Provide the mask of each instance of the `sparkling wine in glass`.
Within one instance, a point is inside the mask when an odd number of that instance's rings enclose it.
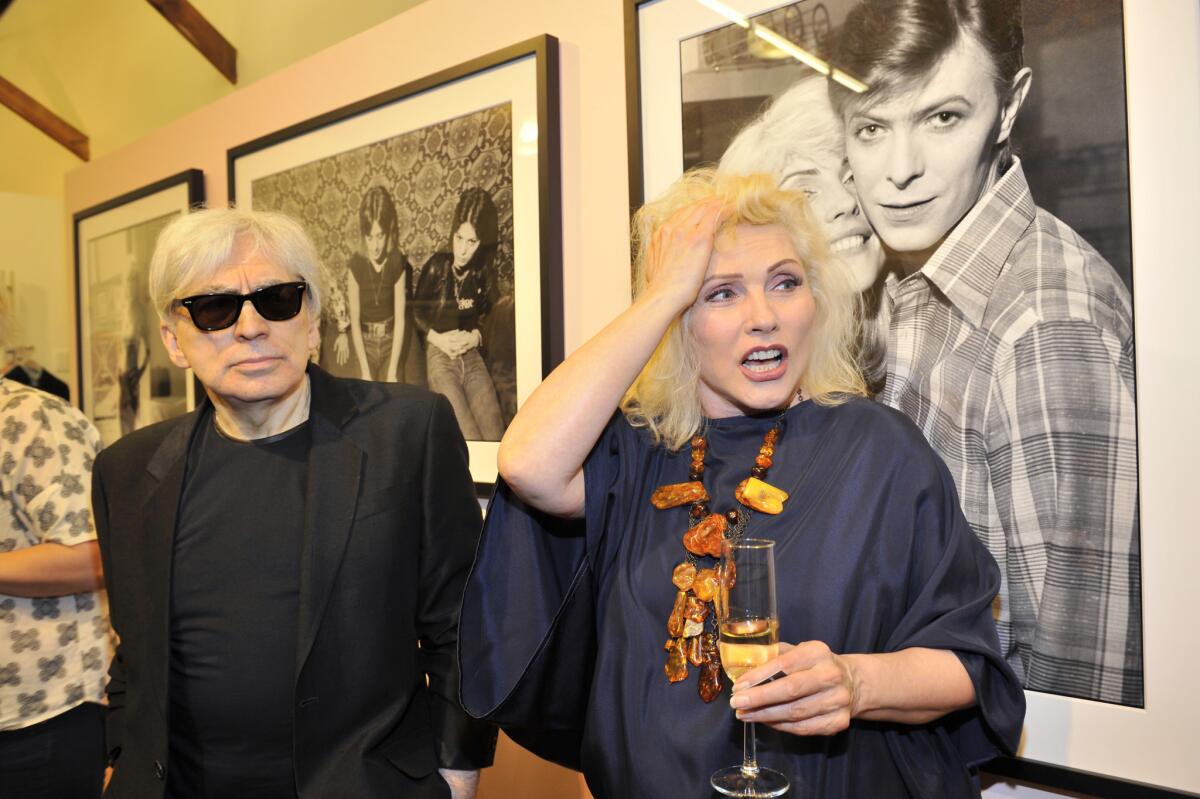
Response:
[[[762,665],[778,656],[778,620],[773,618],[728,618],[720,623],[719,647],[723,669],[733,683],[748,671]]]
[[[720,636],[719,645],[723,669],[734,683],[747,671],[767,663],[778,655],[779,629],[776,599],[773,552],[775,541],[743,538],[736,541],[725,540],[721,585],[717,605]],[[754,724],[748,721],[744,726],[744,755],[742,764],[718,770],[711,777],[711,785],[723,795],[741,797],[778,797],[789,791],[790,783],[783,774],[757,765]]]

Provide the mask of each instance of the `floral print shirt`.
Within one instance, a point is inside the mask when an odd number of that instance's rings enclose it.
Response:
[[[77,410],[55,397],[8,380],[0,379],[0,553],[47,543],[77,545],[96,539],[90,504],[91,472],[101,441],[93,424]],[[22,728],[52,718],[84,702],[102,702],[107,665],[113,651],[103,592],[89,592],[55,597],[29,598],[0,594],[0,731]]]

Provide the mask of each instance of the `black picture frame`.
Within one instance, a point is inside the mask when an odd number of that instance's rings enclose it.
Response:
[[[97,290],[97,274],[117,267],[103,262],[104,241],[112,242],[114,234],[123,233],[123,247],[139,273],[147,268],[157,233],[169,216],[188,212],[206,202],[203,171],[192,167],[73,214],[73,255],[75,290],[78,406],[99,427],[106,446],[125,432],[168,416],[145,413],[149,406],[169,415],[192,410],[200,394],[189,369],[180,379],[179,370],[166,362],[166,354],[157,332],[157,318],[145,295],[146,283],[136,274],[127,294],[109,280],[103,290],[119,294],[142,324],[133,325],[137,335],[125,339],[126,371],[114,363],[99,363],[103,352],[105,362],[112,360],[113,330],[98,331],[91,314],[92,293]],[[135,383],[143,396],[149,387],[151,398],[126,399]],[[103,338],[107,343],[96,353],[92,352]],[[104,311],[112,310],[108,304],[99,307]]]
[[[1082,792],[1090,795],[1110,797],[1191,797],[1200,795],[1080,768],[1072,755],[1064,755],[1061,762],[1047,762],[1054,757],[1044,756],[1040,759],[1023,756],[997,758],[984,766],[984,774],[998,780],[1010,779],[1061,790]],[[644,148],[645,128],[641,48],[643,35],[642,14],[653,7],[688,4],[696,6],[695,0],[621,0],[623,13],[628,159],[628,200],[631,214],[646,201],[645,180],[648,157],[662,157],[658,154],[647,155]],[[1126,708],[1039,693],[1037,698],[1053,702],[1064,700],[1057,708],[1069,716],[1073,704],[1100,706],[1102,715],[1118,730],[1125,713],[1141,713],[1139,708]],[[788,5],[792,0],[747,0],[729,3],[748,17]],[[717,27],[723,22],[714,16],[711,26],[694,30],[689,36]],[[1125,2],[1124,11],[1127,18],[1136,12]],[[1040,717],[1027,717],[1026,725],[1039,723]],[[646,80],[666,80],[666,75],[656,74]],[[1103,762],[1101,755],[1091,758],[1090,763]],[[1126,165],[1122,170],[1127,179],[1129,169]],[[1120,737],[1113,734],[1114,747]]]
[[[532,60],[532,85],[513,86],[514,97],[519,92],[533,103],[521,101],[536,120],[536,136],[527,126],[519,131],[516,117],[512,117],[513,153],[517,152],[519,132],[525,145],[536,142],[536,179],[527,171],[512,177],[512,226],[515,231],[521,219],[531,218],[532,204],[536,202],[537,232],[524,238],[525,244],[536,243],[536,260],[521,255],[522,242],[514,231],[514,272],[516,398],[523,397],[564,358],[564,331],[562,302],[561,157],[559,109],[559,55],[557,38],[545,33],[296,123],[227,150],[228,197],[231,204],[248,202],[254,207],[252,170],[273,152],[281,153],[322,136],[357,124],[356,143],[340,151],[332,144],[313,160],[328,159],[477,112],[489,102],[463,102],[455,92],[469,93],[473,84],[503,79],[504,70]],[[494,462],[498,442],[469,440],[473,476],[480,496],[487,496],[496,477]],[[406,119],[405,110],[413,101],[432,100],[445,96],[444,108],[432,123]],[[519,299],[523,276],[531,276],[535,267],[538,299],[535,311]],[[521,364],[533,354],[521,344],[535,330],[539,342],[535,371],[524,371]],[[290,170],[307,162],[297,159],[282,168]],[[507,417],[516,403],[505,405]],[[423,267],[413,262],[414,272]],[[267,171],[262,176],[279,174]]]

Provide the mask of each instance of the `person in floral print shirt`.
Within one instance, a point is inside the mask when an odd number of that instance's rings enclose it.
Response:
[[[110,631],[103,597],[100,559],[90,507],[91,470],[101,443],[96,429],[80,412],[52,395],[0,378],[0,797],[71,799],[100,796],[105,763],[102,699],[106,667],[111,655]]]

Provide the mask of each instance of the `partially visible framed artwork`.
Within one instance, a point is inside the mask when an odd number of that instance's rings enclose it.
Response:
[[[316,117],[231,149],[228,154],[230,204],[285,213],[300,221],[312,237],[327,269],[329,289],[321,321],[321,343],[315,361],[334,375],[420,385],[448,396],[469,446],[472,474],[481,491],[495,481],[497,444],[520,403],[563,356],[557,39],[543,35]]]
[[[1171,666],[1166,660],[1154,665],[1148,639],[1152,571],[1141,558],[1147,540],[1139,526],[1139,431],[1134,404],[1132,315],[1136,242],[1132,214],[1137,161],[1125,108],[1132,103],[1132,69],[1126,72],[1130,31],[1151,25],[1147,15],[1118,0],[1066,4],[1049,0],[1006,0],[1029,73],[1008,140],[1033,201],[1111,267],[1113,296],[1129,319],[1128,372],[1122,391],[1121,501],[1096,500],[1083,533],[1098,536],[1117,526],[1126,530],[1102,585],[1098,626],[1115,632],[1119,641],[1088,627],[1087,612],[1072,605],[1069,592],[1094,590],[1082,559],[1067,563],[1032,594],[1033,612],[1057,621],[1072,646],[1114,652],[1101,680],[1027,679],[1028,712],[1020,756],[995,763],[998,776],[1116,796],[1185,795],[1174,790],[1200,790],[1200,774],[1186,766],[1171,717],[1171,679],[1151,680]],[[704,164],[775,173],[782,183],[816,195],[815,174],[828,167],[837,190],[850,198],[838,219],[855,218],[857,227],[840,241],[832,225],[827,232],[839,252],[874,246],[871,283],[888,257],[903,250],[902,241],[889,239],[887,214],[919,216],[920,208],[891,209],[869,193],[875,185],[945,169],[943,160],[903,164],[910,173],[873,175],[866,147],[853,144],[886,134],[886,127],[853,102],[830,99],[870,92],[846,61],[841,37],[863,17],[864,0],[625,0],[630,207],[635,208],[662,193],[685,169]],[[902,29],[899,21],[854,30],[858,40],[899,59],[905,43],[887,44],[889,34]],[[1078,467],[1096,484],[1112,479],[1111,461],[1083,461]],[[967,111],[938,108],[928,114],[928,128],[954,125]],[[890,7],[899,15],[945,4],[915,0]],[[934,67],[908,84],[932,93]],[[1137,741],[1125,740],[1113,731],[1138,729]],[[869,119],[855,127],[846,107]],[[1161,767],[1162,752],[1175,752],[1171,766]],[[1042,555],[1032,550],[1024,555],[1031,562]],[[1143,209],[1156,199],[1143,194]],[[812,141],[811,152],[796,154]]]
[[[173,366],[160,339],[158,316],[148,297],[148,268],[159,233],[171,220],[205,201],[203,175],[199,169],[190,169],[74,214],[74,258],[76,283],[77,345],[81,409],[95,422],[105,446],[136,429],[191,410],[197,401],[191,373]]]

